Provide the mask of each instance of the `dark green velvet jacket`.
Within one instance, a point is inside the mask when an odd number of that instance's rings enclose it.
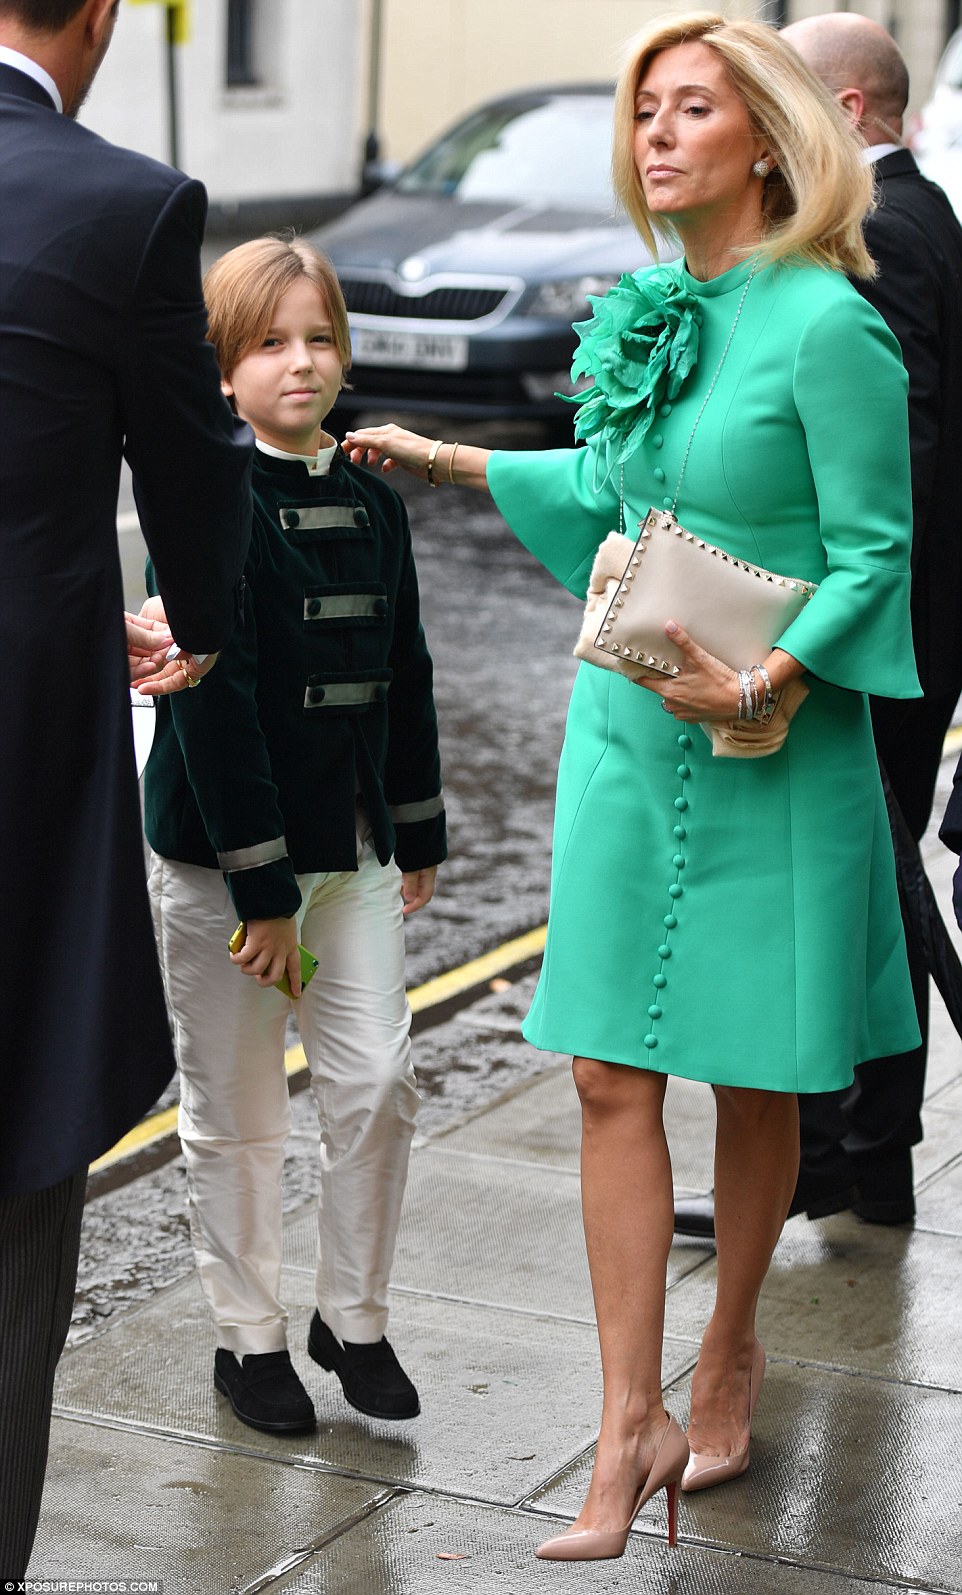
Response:
[[[329,477],[312,477],[304,465],[255,452],[254,527],[246,573],[247,599],[244,617],[214,668],[198,688],[158,700],[155,741],[145,776],[146,831],[152,848],[166,858],[222,870],[241,919],[291,916],[301,902],[295,874],[356,870],[356,796],[363,799],[380,862],[394,858],[402,871],[429,867],[446,858],[446,841],[431,663],[419,617],[419,594],[406,509],[399,495],[382,480],[335,455]],[[157,590],[148,564],[148,587]]]

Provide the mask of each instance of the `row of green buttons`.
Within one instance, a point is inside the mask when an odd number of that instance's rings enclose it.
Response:
[[[674,909],[685,892],[680,877],[686,865],[686,858],[680,847],[687,837],[687,829],[682,818],[690,805],[684,791],[691,772],[688,762],[680,762],[676,771],[681,783],[680,794],[674,800],[674,807],[678,816],[672,830],[675,846],[671,861],[675,871],[675,879],[667,888]],[[657,991],[663,992],[669,983],[664,969],[673,954],[669,939],[679,923],[676,913],[670,910],[662,919],[667,934],[657,950],[660,963],[652,982]],[[657,1000],[648,1007],[647,1013],[652,1021],[652,1028],[644,1038],[644,1046],[650,1050],[657,1047],[658,1039],[654,1032],[655,1023],[663,1016],[663,1005]],[[693,746],[691,736],[685,732],[677,736],[678,747],[685,753]]]

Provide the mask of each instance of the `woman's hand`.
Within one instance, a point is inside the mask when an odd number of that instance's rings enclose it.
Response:
[[[379,465],[385,473],[401,468],[434,486],[457,485],[487,490],[486,471],[491,450],[426,437],[407,431],[392,423],[348,431],[342,444],[343,451],[354,464]]]
[[[239,952],[230,954],[231,961],[240,968],[242,973],[254,977],[262,987],[273,986],[287,972],[293,997],[300,997],[302,988],[300,958],[297,941],[296,924],[293,918],[248,920],[245,942]]]
[[[665,710],[678,720],[688,722],[737,720],[740,692],[737,672],[699,646],[677,622],[670,620],[665,625],[665,633],[684,655],[684,663],[675,677],[647,677],[637,681],[639,685],[660,697]],[[776,647],[761,661],[746,661],[745,670],[759,663],[766,668],[775,695],[790,682],[805,674],[805,666],[791,654]],[[761,677],[755,675],[756,687],[763,688]]]
[[[427,480],[427,465],[435,440],[407,431],[393,424],[362,428],[346,432],[341,448],[355,464],[379,465],[386,473],[401,467],[423,480]]]
[[[646,677],[637,684],[660,697],[667,712],[679,721],[694,722],[736,719],[738,710],[739,689],[737,672],[697,645],[683,628],[674,621],[668,621],[664,631],[684,655],[684,665],[675,677]]]
[[[402,914],[406,918],[428,904],[433,896],[438,866],[431,866],[420,870],[403,872],[401,880],[401,894],[403,903]]]

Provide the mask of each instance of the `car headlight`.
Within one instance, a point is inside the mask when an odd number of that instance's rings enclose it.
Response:
[[[525,312],[532,316],[543,316],[568,321],[586,317],[590,311],[587,302],[588,294],[602,296],[616,283],[620,280],[620,276],[588,275],[576,278],[545,282],[540,285]]]

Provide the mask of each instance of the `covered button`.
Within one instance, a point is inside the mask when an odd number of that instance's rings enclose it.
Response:
[[[367,511],[362,507],[357,507],[354,512],[354,524],[359,527],[365,527],[369,525],[369,517]]]
[[[286,526],[290,529],[296,529],[300,524],[300,516],[297,510],[288,510],[286,513]]]
[[[324,699],[326,695],[324,686],[315,686],[308,689],[307,697],[310,704],[320,704]]]
[[[315,617],[320,614],[322,606],[320,598],[312,598],[308,603],[306,607],[306,612],[309,617]]]

